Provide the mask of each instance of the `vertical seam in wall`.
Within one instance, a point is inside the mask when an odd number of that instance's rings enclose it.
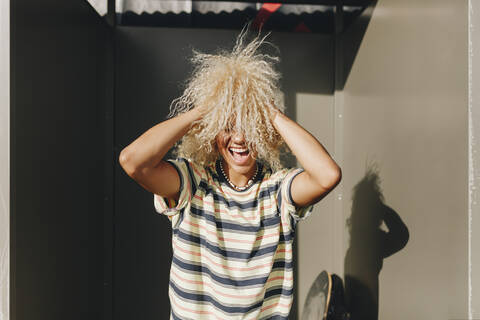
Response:
[[[5,218],[5,224],[1,226],[2,230],[6,230],[6,235],[1,239],[6,241],[2,245],[2,250],[0,259],[2,271],[1,280],[2,282],[0,288],[0,295],[1,299],[0,304],[0,320],[5,316],[5,320],[10,319],[10,305],[11,301],[10,292],[11,285],[10,280],[12,269],[11,238],[12,234],[11,227],[11,197],[12,180],[11,177],[11,140],[12,136],[10,131],[11,127],[10,121],[11,117],[11,71],[10,73],[11,51],[11,5],[10,1],[4,0],[1,5],[1,17],[0,36],[4,42],[1,55],[2,59],[0,68],[3,72],[2,77],[6,85],[2,92],[2,97],[1,106],[6,115],[2,121],[2,125],[6,125],[6,129],[2,130],[7,135],[1,142],[5,141],[6,145],[2,145],[3,151],[6,151],[2,158],[6,160],[6,168],[2,169],[7,172],[5,181],[0,182],[5,185],[0,192],[6,191],[2,196],[2,214]]]
[[[343,193],[344,187],[341,182],[334,191],[335,193],[334,217],[335,235],[335,240],[339,242],[335,245],[335,257],[336,269],[342,274],[344,273],[343,254],[345,249],[344,242],[345,237],[343,205]],[[336,91],[334,97],[334,128],[334,144],[335,162],[342,168],[344,163],[343,158],[343,91]]]
[[[334,106],[333,118],[334,132],[334,159],[341,168],[343,165],[343,104],[344,106],[342,85],[343,77],[343,56],[342,45],[343,23],[343,8],[341,3],[335,8],[334,58],[335,62],[334,67]],[[345,235],[343,211],[343,185],[341,182],[334,190],[335,195],[333,225],[335,244],[334,242],[333,258],[335,270],[342,275],[344,274],[344,264],[342,259],[344,251],[344,241]]]
[[[113,50],[112,54],[113,58],[112,81],[113,81],[112,90],[112,124],[113,134],[112,138],[113,142],[114,157],[112,179],[112,209],[113,207],[112,216],[112,235],[111,239],[112,243],[111,250],[112,250],[111,271],[111,319],[115,319],[115,291],[116,285],[115,281],[116,279],[115,274],[116,232],[116,174],[118,162],[119,152],[117,148],[116,129],[117,117],[116,107],[117,109],[116,100],[117,74],[117,65],[118,61],[117,57],[118,43],[118,36],[115,23],[112,27],[113,45]],[[115,15],[115,10],[112,14]]]
[[[468,0],[468,74],[468,160],[468,176],[469,174],[468,183],[468,316],[470,320],[473,318],[472,307],[472,279],[471,260],[472,250],[471,246],[472,224],[472,209],[473,204],[472,201],[474,197],[474,179],[473,156],[473,137],[472,108],[472,49],[473,51],[471,37],[472,27],[471,23],[472,4],[471,0]]]
[[[15,130],[16,113],[15,104],[16,100],[15,95],[16,90],[15,81],[15,60],[16,43],[13,39],[16,34],[16,24],[11,22],[16,20],[14,20],[16,12],[16,2],[12,0],[7,2],[9,3],[8,24],[10,29],[9,32],[9,73],[8,77],[10,86],[8,90],[9,96],[9,135],[8,140],[10,144],[8,157],[9,159],[9,170],[10,174],[9,183],[9,216],[10,220],[9,224],[10,229],[9,240],[10,249],[9,276],[9,289],[8,314],[7,318],[14,320],[17,318],[16,298],[17,294],[16,277],[16,238],[17,234],[16,225],[16,207],[15,203],[16,197],[16,164],[16,135],[12,134]]]
[[[343,274],[343,264],[341,259],[344,248],[343,244],[344,236],[344,231],[342,221],[343,221],[342,196],[343,184],[340,183],[334,191],[335,195],[333,225],[334,229],[334,240],[338,243],[334,243],[335,249],[333,252],[333,260],[335,264],[335,269],[339,272]],[[341,167],[343,166],[342,143],[343,145],[342,130],[343,125],[342,121],[343,111],[342,113],[343,105],[342,92],[335,90],[334,97],[334,113],[333,117],[334,127],[334,161]]]

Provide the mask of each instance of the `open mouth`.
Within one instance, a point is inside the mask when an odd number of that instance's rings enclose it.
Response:
[[[248,159],[249,154],[249,150],[246,148],[236,148],[230,147],[232,148],[228,148],[229,151],[232,156],[233,159],[238,162],[242,162],[242,163]]]

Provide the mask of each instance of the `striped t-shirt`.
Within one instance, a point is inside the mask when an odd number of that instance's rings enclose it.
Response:
[[[284,169],[273,173],[269,168],[258,162],[259,170],[254,183],[247,190],[237,191],[230,187],[220,170],[219,160],[206,167],[201,166],[184,158],[169,161],[178,171],[181,181],[179,203],[167,203],[166,199],[154,193],[154,207],[158,213],[166,215],[171,220],[173,254],[170,271],[169,296],[171,307],[170,319],[192,320],[209,319],[288,319],[293,299],[293,275],[292,246],[297,222],[306,218],[311,214],[313,206],[296,208],[291,198],[290,188],[293,178],[304,170],[300,168]]]

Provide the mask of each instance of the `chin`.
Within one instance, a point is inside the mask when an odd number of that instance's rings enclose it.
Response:
[[[250,157],[248,160],[245,164],[239,164],[234,161],[231,157],[230,154],[224,154],[223,156],[228,166],[234,170],[235,171],[242,174],[247,174],[255,164],[256,162],[254,158]]]
[[[243,166],[235,165],[234,164],[233,169],[239,173],[244,174],[250,173],[249,172],[255,164],[256,163],[252,161],[252,162],[247,165],[241,165]]]

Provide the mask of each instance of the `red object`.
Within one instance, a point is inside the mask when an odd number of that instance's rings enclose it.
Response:
[[[266,3],[264,4],[263,4],[256,16],[254,22],[253,20],[252,27],[256,29],[261,29],[261,28],[271,15],[273,13],[278,10],[281,6],[283,4],[277,3]]]
[[[299,23],[295,28],[294,31],[297,32],[311,32],[311,30],[303,23],[305,22],[303,22]]]

